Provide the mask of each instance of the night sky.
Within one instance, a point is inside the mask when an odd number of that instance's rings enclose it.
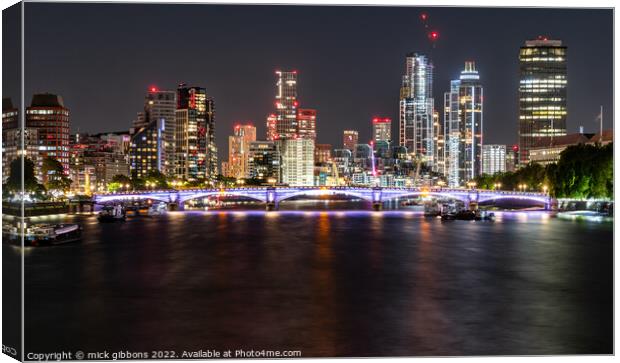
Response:
[[[485,90],[484,142],[512,144],[517,140],[518,51],[524,41],[543,34],[563,41],[568,48],[568,132],[576,132],[580,124],[591,133],[599,129],[595,119],[601,104],[605,110],[605,128],[612,128],[613,62],[612,10],[515,9],[387,7],[286,6],[103,4],[64,4],[26,3],[25,38],[26,105],[36,91],[61,94],[71,111],[71,131],[92,132],[128,130],[137,111],[142,110],[144,94],[150,86],[174,90],[179,82],[205,87],[216,103],[216,136],[221,161],[227,157],[227,138],[236,122],[252,121],[257,127],[257,137],[264,139],[265,116],[274,110],[275,69],[299,71],[298,92],[300,107],[317,108],[318,142],[341,147],[342,129],[358,129],[361,142],[371,139],[371,117],[384,116],[393,118],[393,140],[398,138],[398,97],[406,53],[414,51],[431,53],[435,66],[434,92],[436,109],[442,112],[443,92],[448,91],[450,80],[457,78],[465,60],[475,60]],[[442,34],[435,48],[431,48],[419,16],[423,10],[429,14],[429,23]]]

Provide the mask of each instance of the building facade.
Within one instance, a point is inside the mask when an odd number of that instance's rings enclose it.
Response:
[[[228,170],[226,176],[236,178],[249,178],[250,176],[249,162],[250,152],[250,144],[256,140],[256,129],[252,124],[241,125],[239,124],[234,127],[232,136],[229,136]]]
[[[35,129],[38,138],[37,145],[39,149],[39,155],[41,160],[47,157],[55,159],[61,163],[64,169],[66,175],[69,175],[69,140],[70,136],[69,131],[69,109],[65,107],[62,96],[45,93],[46,94],[35,94],[32,99],[31,106],[26,108],[26,123],[25,127]]]
[[[162,171],[164,166],[164,160],[165,156],[164,143],[165,122],[161,119],[156,119],[151,121],[145,126],[141,128],[136,132],[132,136],[129,148],[129,163],[130,175],[135,178],[144,178],[150,173],[156,171]]]
[[[266,182],[273,180],[277,183],[281,182],[280,170],[281,160],[280,152],[278,147],[278,143],[271,141],[254,141],[249,143],[249,162],[248,160],[250,178],[260,179]]]
[[[385,117],[386,118],[376,117],[372,119],[373,140],[375,143],[382,142],[390,142],[392,139],[391,135],[392,119]]]
[[[299,108],[297,111],[297,136],[303,138],[310,139],[314,141],[316,140],[316,123],[317,111],[314,109]]]
[[[355,150],[355,145],[358,144],[359,135],[358,131],[354,130],[344,130],[343,133],[343,148],[346,149],[350,150],[351,152]]]
[[[498,173],[502,173],[506,171],[506,145],[492,144],[485,144],[482,148],[482,174],[487,174],[492,175]]]
[[[519,123],[518,127],[519,149],[519,163],[526,164],[529,160],[529,153],[534,144],[540,145],[540,141],[551,140],[555,137],[566,135],[567,103],[567,49],[560,40],[551,40],[545,37],[539,37],[538,39],[525,41],[525,46],[520,48],[519,59],[520,70],[519,91]]]
[[[435,151],[434,152],[433,117],[434,104],[433,93],[433,64],[425,54],[411,53],[406,56],[406,70],[403,76],[400,92],[399,115],[399,144],[406,147],[409,153],[425,162],[428,166],[433,167]]]
[[[205,179],[212,182],[217,176],[218,172],[217,161],[217,147],[215,143],[215,108],[213,99],[208,96],[205,88],[199,87],[190,87],[182,83],[177,87],[177,102],[176,115],[178,119],[175,128],[176,141],[175,146],[175,176],[182,179],[191,180]]]
[[[444,174],[450,187],[461,186],[480,175],[482,171],[483,110],[483,88],[480,82],[480,78],[473,62],[466,62],[465,67],[458,80],[452,80],[450,92],[444,94],[444,167]]]
[[[275,138],[279,139],[286,138],[295,138],[298,131],[297,120],[297,110],[298,106],[297,95],[297,71],[278,71],[275,72],[277,77],[276,86],[276,95],[275,100],[276,114],[276,127]]]
[[[312,186],[314,182],[314,144],[312,140],[308,139],[296,138],[298,139],[282,139],[277,141],[281,155],[281,175],[282,183],[292,186]]]

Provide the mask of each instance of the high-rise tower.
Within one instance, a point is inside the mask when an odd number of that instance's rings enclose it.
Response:
[[[567,49],[560,40],[551,40],[545,37],[538,37],[538,39],[525,41],[525,46],[520,48],[519,58],[520,68],[519,101],[519,164],[526,164],[529,160],[529,151],[534,142],[540,145],[540,141],[547,140],[552,141],[553,137],[566,135],[567,101],[567,72],[566,61]]]
[[[277,79],[276,86],[277,90],[275,99],[276,115],[275,127],[276,126],[275,138],[295,138],[298,130],[297,123],[297,110],[298,106],[297,95],[297,71],[280,71],[276,71]]]
[[[483,90],[478,72],[474,62],[468,61],[460,75],[459,80],[451,81],[451,91],[444,94],[444,133],[445,137],[444,152],[445,173],[449,186],[454,187],[462,185],[480,175],[482,170],[481,158],[483,134]]]
[[[424,161],[428,166],[432,167],[434,162],[434,141],[433,118],[434,100],[432,94],[433,72],[433,65],[426,55],[415,53],[409,53],[406,58],[406,71],[402,79],[400,94],[399,139],[399,144],[406,147],[408,152]]]

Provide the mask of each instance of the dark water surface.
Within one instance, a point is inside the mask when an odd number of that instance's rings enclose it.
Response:
[[[83,243],[49,248],[28,248],[25,259],[26,352],[127,350],[131,351],[232,349],[301,350],[303,356],[363,356],[612,353],[613,246],[611,225],[557,220],[542,212],[502,213],[495,223],[426,219],[418,213],[397,211],[375,212],[332,211],[230,212],[174,212],[163,216],[138,218],[115,224],[98,224],[95,216],[67,216],[66,220],[84,224]]]

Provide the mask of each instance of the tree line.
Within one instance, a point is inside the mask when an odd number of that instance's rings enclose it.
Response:
[[[585,144],[571,145],[561,152],[559,162],[545,166],[535,163],[531,163],[513,172],[496,173],[492,175],[484,174],[474,180],[478,188],[491,189],[537,191],[546,191],[555,198],[565,198],[586,199],[590,198],[605,199],[613,199],[613,142],[606,145],[594,144]]]

